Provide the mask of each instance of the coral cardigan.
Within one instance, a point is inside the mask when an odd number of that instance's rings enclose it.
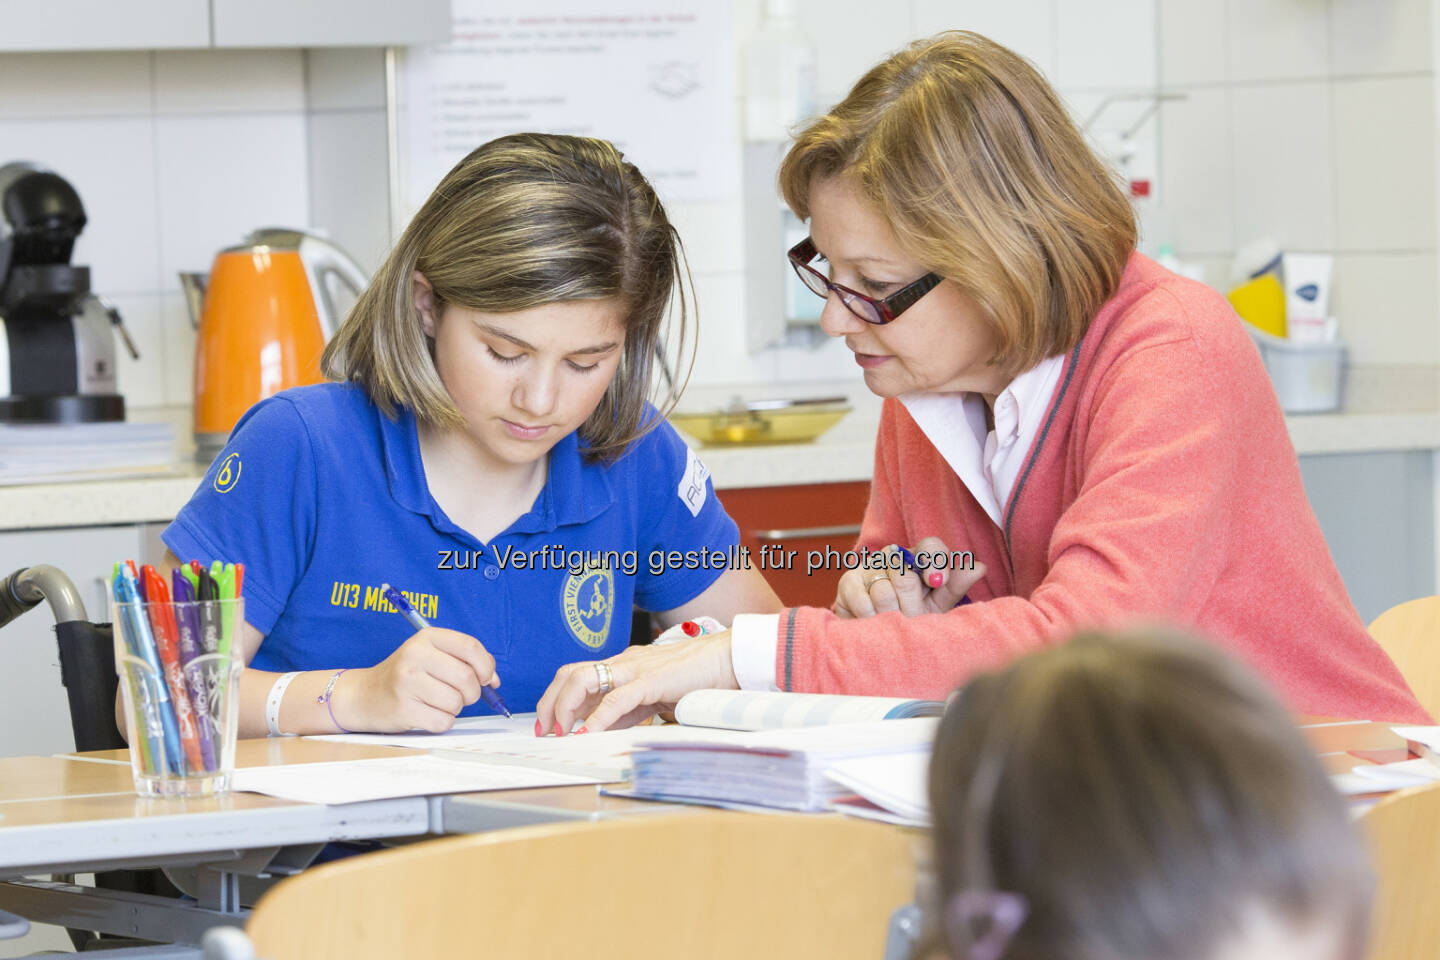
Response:
[[[974,602],[945,613],[908,617],[892,612],[861,620],[842,619],[823,609],[795,608],[781,613],[776,654],[776,682],[785,690],[942,697],[970,675],[1083,629],[1165,621],[1209,635],[1261,671],[1299,714],[1430,723],[1395,666],[1367,633],[1346,592],[1304,493],[1298,463],[1270,382],[1242,323],[1219,294],[1134,254],[1116,293],[1094,318],[1081,344],[1070,353],[1047,414],[997,527],[897,400],[886,399],[877,440],[874,479],[859,544],[873,548],[937,536],[951,549],[970,550],[988,569],[969,594]]]

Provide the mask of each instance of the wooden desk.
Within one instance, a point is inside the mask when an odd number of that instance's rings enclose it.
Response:
[[[60,756],[0,759],[0,880],[0,905],[32,920],[194,944],[210,925],[244,923],[238,890],[238,877],[293,872],[309,863],[303,852],[335,840],[415,838],[443,833],[467,833],[560,821],[670,815],[687,808],[601,795],[595,786],[555,787],[388,800],[327,807],[241,793],[201,800],[146,799],[134,795],[127,755],[124,750]],[[38,873],[80,873],[126,867],[193,866],[207,879],[199,904],[136,895],[101,893],[77,886],[11,879]],[[1405,743],[1384,724],[1303,718],[1300,727],[1331,773],[1348,772],[1354,765],[1405,759]],[[292,738],[243,740],[237,746],[237,767],[395,756],[395,749]]]
[[[291,873],[306,866],[324,844],[335,841],[412,839],[449,832],[472,832],[566,820],[589,820],[628,815],[664,815],[683,808],[601,796],[596,786],[518,790],[439,797],[412,797],[333,806],[299,803],[244,792],[203,799],[146,799],[135,795],[127,750],[44,757],[0,758],[0,882],[0,906],[32,920],[151,939],[197,943],[205,930],[218,924],[242,925],[246,915],[240,904],[240,878]],[[198,868],[200,884],[198,903],[94,890],[72,884],[22,880],[27,875],[88,873],[100,870],[153,867]],[[394,757],[397,749],[294,738],[241,740],[237,745],[236,767]]]

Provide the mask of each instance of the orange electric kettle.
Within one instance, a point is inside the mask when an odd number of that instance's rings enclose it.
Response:
[[[368,280],[355,261],[324,237],[298,229],[266,228],[250,233],[242,244],[219,252],[208,275],[181,273],[181,278],[197,333],[194,373],[194,428],[198,459],[209,460],[222,448],[236,422],[252,404],[292,386],[321,382],[320,357],[340,321],[330,283],[335,278],[357,298]]]

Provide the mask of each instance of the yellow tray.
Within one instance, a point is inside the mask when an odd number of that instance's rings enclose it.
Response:
[[[782,407],[774,401],[762,402],[744,408],[695,413],[672,413],[668,418],[674,426],[695,438],[705,445],[767,445],[811,442],[821,435],[849,412],[850,406],[842,402],[786,402]]]

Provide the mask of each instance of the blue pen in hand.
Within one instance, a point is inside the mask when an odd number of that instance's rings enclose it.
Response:
[[[417,631],[431,626],[411,605],[400,592],[387,583],[381,585],[382,594],[410,623]],[[489,685],[481,685],[481,696],[485,703],[495,711],[508,718],[512,715],[498,694]]]
[[[924,573],[918,565],[915,554],[906,548],[896,546],[907,569],[924,577]],[[940,585],[929,578],[942,577],[938,571],[932,571],[927,581],[934,588]],[[955,605],[956,607],[973,602],[966,593]]]

